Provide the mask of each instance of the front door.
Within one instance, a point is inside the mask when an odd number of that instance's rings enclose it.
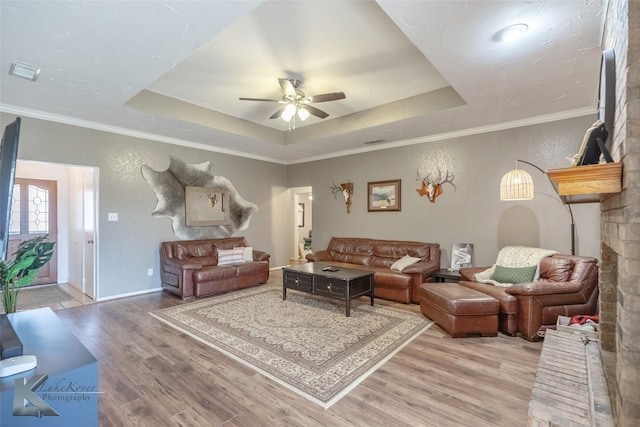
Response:
[[[43,234],[49,234],[49,241],[57,241],[57,181],[25,179],[16,178],[14,184],[10,228],[8,257],[11,257],[16,250],[19,243]],[[57,245],[55,245],[53,255],[50,261],[40,269],[39,274],[33,284],[57,283]]]

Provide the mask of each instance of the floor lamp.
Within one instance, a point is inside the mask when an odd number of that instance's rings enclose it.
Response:
[[[526,161],[517,159],[516,162],[516,169],[507,172],[502,178],[500,186],[500,199],[506,201],[529,200],[534,199],[534,185],[531,175],[527,172],[518,168],[518,161],[527,164],[537,169],[545,175],[545,171],[536,165]],[[575,225],[572,210],[570,204],[566,204],[571,218],[571,254],[575,256]]]

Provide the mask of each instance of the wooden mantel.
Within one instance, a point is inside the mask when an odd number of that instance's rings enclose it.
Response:
[[[605,195],[621,192],[622,164],[619,162],[580,166],[560,169],[547,170],[546,175],[555,183],[559,195],[565,203],[585,203],[600,202]]]

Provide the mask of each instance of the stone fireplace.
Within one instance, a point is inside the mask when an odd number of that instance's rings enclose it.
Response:
[[[614,49],[616,68],[616,100],[615,123],[611,149],[614,160],[623,163],[622,192],[601,201],[601,250],[600,299],[601,351],[605,364],[616,424],[622,427],[640,425],[640,5],[640,1],[611,0],[608,4],[604,30],[603,49]]]

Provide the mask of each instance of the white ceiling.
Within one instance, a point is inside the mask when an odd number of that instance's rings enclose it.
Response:
[[[505,1],[389,1],[111,1],[53,2],[1,0],[0,5],[0,111],[251,157],[285,164],[566,117],[595,113],[600,61],[603,18],[607,0]],[[276,103],[237,100],[241,97],[278,99],[283,95],[277,78],[295,78],[302,81],[300,88],[308,95],[343,91],[347,99],[313,104],[331,115],[323,120],[312,116],[291,130],[285,121],[267,118],[281,106]],[[530,31],[515,45],[498,42],[495,35],[506,26],[526,22]],[[33,64],[43,69],[36,83],[7,74],[13,60]]]

